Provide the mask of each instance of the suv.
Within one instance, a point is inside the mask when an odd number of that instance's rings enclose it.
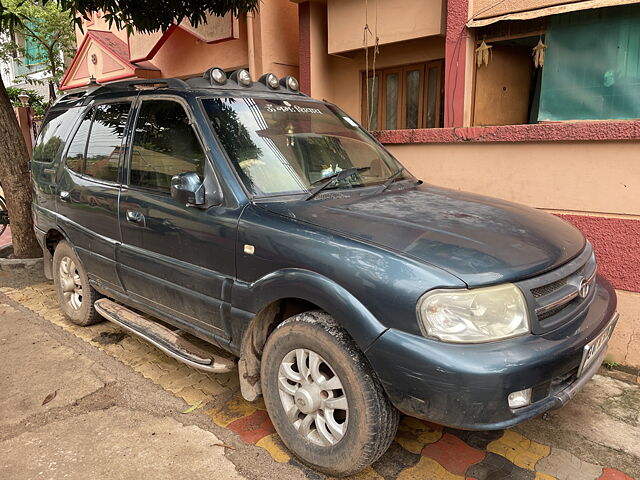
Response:
[[[45,274],[54,280],[61,307],[72,322],[86,326],[106,317],[192,367],[215,372],[238,368],[242,395],[251,402],[262,395],[276,430],[288,448],[305,463],[331,475],[349,475],[371,464],[387,449],[395,436],[400,412],[451,427],[475,430],[503,429],[567,403],[599,369],[617,318],[615,291],[597,272],[593,249],[580,232],[555,216],[513,203],[429,185],[415,178],[351,117],[334,105],[304,96],[294,78],[268,74],[253,82],[245,69],[230,75],[215,67],[199,78],[146,80],[97,86],[85,93],[63,97],[49,110],[35,148],[32,162],[35,229],[46,259]]]

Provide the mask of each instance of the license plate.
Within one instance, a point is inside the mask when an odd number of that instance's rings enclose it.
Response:
[[[586,369],[596,360],[602,350],[607,344],[613,332],[618,317],[617,313],[613,319],[601,333],[584,347],[582,361],[578,373],[579,378]]]

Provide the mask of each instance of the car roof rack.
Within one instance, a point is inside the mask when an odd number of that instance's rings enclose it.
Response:
[[[154,78],[152,79],[140,79],[120,81],[96,86],[95,88],[87,90],[87,95],[96,95],[113,91],[130,90],[130,89],[137,90],[167,88],[188,89],[189,85],[183,80],[176,78]]]

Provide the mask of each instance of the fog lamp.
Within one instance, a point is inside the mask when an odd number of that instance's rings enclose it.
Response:
[[[523,407],[529,405],[531,402],[531,395],[533,389],[529,388],[524,390],[512,392],[508,397],[508,403],[510,408],[514,409]]]
[[[227,76],[226,74],[222,69],[218,68],[215,68],[210,71],[210,79],[215,83],[221,85],[225,84],[227,80]]]
[[[252,83],[250,75],[248,71],[246,70],[239,70],[237,74],[237,79],[238,83],[246,87],[249,87]]]
[[[299,89],[299,84],[296,78],[292,76],[288,76],[280,80],[280,84],[293,91],[298,91]]]
[[[266,75],[266,82],[269,87],[273,89],[278,89],[279,85],[278,79],[274,74],[270,73]]]

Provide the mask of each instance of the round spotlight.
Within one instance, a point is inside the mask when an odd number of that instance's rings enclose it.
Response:
[[[278,79],[275,75],[271,73],[267,75],[266,82],[269,87],[273,89],[277,89],[279,87],[279,83]]]
[[[238,71],[237,75],[237,79],[238,83],[246,87],[249,87],[252,83],[250,75],[248,71],[243,69],[243,70]]]
[[[210,78],[211,82],[219,85],[223,85],[225,84],[227,80],[227,76],[225,72],[221,69],[219,68],[214,68],[210,70]]]
[[[297,80],[297,79],[292,76],[289,76],[287,80],[287,85],[291,90],[296,91],[299,89],[299,84]]]
[[[299,83],[295,77],[291,76],[288,76],[280,80],[280,84],[293,91],[298,91],[299,89]]]
[[[279,88],[280,84],[278,79],[276,75],[272,73],[266,73],[259,78],[258,82],[263,84],[274,90]]]

